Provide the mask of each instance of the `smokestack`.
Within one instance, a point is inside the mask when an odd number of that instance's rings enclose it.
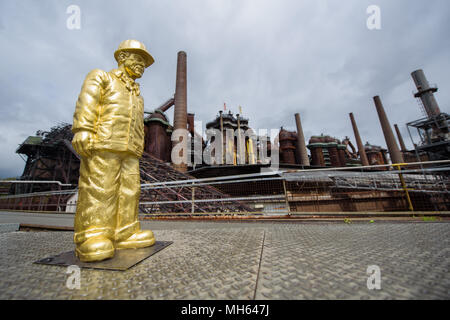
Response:
[[[375,104],[383,132],[388,149],[391,159],[392,163],[403,163],[404,161],[401,153],[399,149],[396,141],[386,114],[383,106],[379,96],[375,96],[374,99]]]
[[[441,112],[434,96],[434,94],[438,89],[435,87],[430,87],[429,83],[424,74],[423,70],[419,69],[411,73],[411,75],[414,81],[418,91],[414,96],[421,99],[422,103],[429,118],[439,115]]]
[[[367,157],[364,146],[361,139],[358,128],[355,121],[353,113],[350,113],[349,115],[350,117],[354,133],[358,149],[358,152],[360,156],[361,161],[363,166],[369,166],[368,158]]]
[[[307,152],[304,136],[299,113],[295,113],[295,117],[297,129],[297,152],[299,156],[300,164],[304,166],[310,166],[310,164]]]
[[[177,63],[176,84],[175,98],[174,123],[174,130],[180,129],[184,129],[186,132],[183,136],[183,140],[180,142],[174,142],[175,144],[182,143],[183,145],[183,149],[186,154],[182,154],[183,162],[179,165],[174,164],[174,168],[182,172],[187,172],[187,153],[188,147],[187,138],[187,81],[186,54],[183,50],[178,53]]]
[[[403,139],[399,129],[397,125],[398,124],[394,124],[394,127],[396,131],[397,136],[399,141],[400,147],[402,152],[406,152],[407,150],[407,148],[406,147]]]

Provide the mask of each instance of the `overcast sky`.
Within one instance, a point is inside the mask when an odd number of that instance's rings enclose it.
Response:
[[[176,60],[178,50],[187,52],[188,72],[188,110],[205,123],[213,119],[225,101],[229,109],[238,113],[238,105],[242,106],[244,115],[250,119],[250,126],[256,129],[284,127],[295,131],[295,113],[300,112],[306,140],[312,135],[326,133],[341,139],[348,135],[355,142],[348,112],[354,113],[363,141],[386,146],[372,98],[380,94],[391,124],[398,123],[408,147],[412,147],[405,124],[423,116],[412,93],[416,89],[409,73],[419,68],[423,69],[429,81],[438,85],[437,100],[443,112],[449,112],[450,90],[450,40],[450,2],[446,0],[415,1],[409,0],[295,0],[291,1],[233,0],[81,1],[25,1],[1,0],[0,5],[0,85],[0,178],[20,176],[25,162],[14,152],[19,144],[38,130],[46,130],[62,121],[71,123],[77,97],[85,76],[91,69],[98,68],[109,71],[117,66],[112,54],[123,39],[137,39],[143,42],[155,58],[155,62],[139,80],[146,110],[152,110],[173,95],[175,88]],[[369,16],[366,12],[368,5],[378,5],[381,10],[381,30],[368,30],[366,23]],[[81,29],[67,29],[67,6],[78,5],[81,10]],[[173,118],[173,109],[168,114]]]

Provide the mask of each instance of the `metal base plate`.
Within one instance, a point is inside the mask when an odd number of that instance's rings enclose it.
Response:
[[[116,250],[113,258],[98,262],[81,262],[76,256],[74,251],[69,251],[34,262],[34,263],[39,264],[65,266],[76,265],[82,268],[99,269],[107,270],[124,271],[132,267],[167,247],[174,242],[170,241],[157,241],[154,245],[150,247],[137,249],[124,249]]]

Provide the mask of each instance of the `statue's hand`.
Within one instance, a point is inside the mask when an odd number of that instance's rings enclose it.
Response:
[[[77,153],[82,157],[86,157],[90,156],[90,152],[89,148],[93,138],[93,133],[89,131],[78,131],[74,136],[72,141],[72,145]]]

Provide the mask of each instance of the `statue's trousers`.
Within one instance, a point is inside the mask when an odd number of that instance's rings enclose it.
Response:
[[[140,187],[139,158],[132,154],[125,152],[114,152],[102,150],[94,150],[90,157],[84,157],[81,161],[78,197],[74,228],[74,243],[79,244],[90,238],[102,235],[113,241],[121,241],[125,240],[140,229],[138,218]]]

